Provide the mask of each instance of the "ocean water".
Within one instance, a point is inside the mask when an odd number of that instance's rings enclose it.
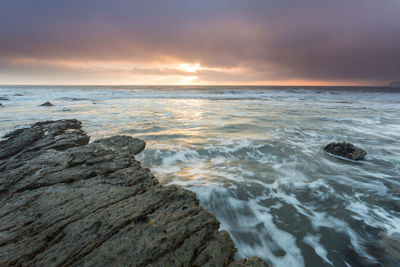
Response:
[[[37,87],[24,86],[18,87],[0,86],[0,96],[10,100],[0,100],[0,135],[37,121],[70,118],[80,119],[92,140],[118,134],[128,135],[144,139],[147,143],[146,150],[136,157],[151,170],[163,184],[178,184],[197,193],[202,206],[214,214],[221,223],[220,227],[230,233],[238,250],[237,257],[259,256],[278,266],[400,266],[400,90],[386,88],[262,87]],[[348,141],[369,152],[365,161],[356,162],[330,156],[321,149],[331,141]],[[54,107],[39,107],[45,101],[53,102]]]

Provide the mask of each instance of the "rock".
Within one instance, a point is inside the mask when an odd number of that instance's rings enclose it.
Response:
[[[229,263],[229,267],[242,267],[246,266],[259,267],[266,267],[271,266],[261,259],[256,257],[250,257],[252,258],[238,260],[230,264]]]
[[[201,207],[195,194],[177,186],[166,186],[160,185],[149,169],[144,168],[134,157],[145,148],[145,141],[126,136],[117,136],[97,140],[89,144],[89,138],[81,128],[81,123],[76,120],[38,122],[29,128],[19,129],[6,135],[0,146],[0,266],[184,266],[227,266],[234,261],[235,247],[227,231],[218,231],[219,223],[214,216]],[[268,266],[261,260],[252,258],[247,261],[241,260],[235,266]]]
[[[343,157],[348,158],[354,160],[363,160],[364,158],[367,154],[367,152],[360,148],[354,146],[354,145],[345,142],[339,143],[332,142],[326,146],[325,146],[324,150],[329,153],[334,155]]]
[[[68,108],[67,108],[63,108],[62,111],[64,112],[68,112],[72,110]]]
[[[9,99],[5,97],[0,97],[0,100],[4,101],[8,101]]]
[[[3,103],[0,103],[0,107],[5,107],[1,104]]]
[[[50,106],[55,106],[53,104],[49,102],[46,102],[40,105],[41,106],[45,106],[49,107]]]
[[[16,93],[16,94],[13,95],[15,96],[22,96],[24,95],[20,93]]]
[[[76,120],[61,120],[59,121],[55,121],[39,122],[28,128],[19,129],[4,136],[6,140],[0,141],[0,160],[8,157],[8,161],[13,160],[10,157],[16,155],[19,159],[28,157],[28,159],[33,157],[37,154],[49,149],[60,150],[64,150],[68,148],[84,145],[88,143],[89,138],[81,128],[81,123]],[[0,161],[0,165],[6,163]]]
[[[397,234],[392,234],[391,236],[387,235],[388,234],[383,231],[380,231],[378,235],[382,238],[381,243],[386,252],[390,255],[390,257],[398,261],[399,259],[400,261],[400,236],[397,232]]]
[[[238,260],[230,264],[229,267],[242,267],[246,266],[259,267],[265,267],[272,266],[267,264],[264,261],[259,258],[255,257],[250,257],[252,258]]]

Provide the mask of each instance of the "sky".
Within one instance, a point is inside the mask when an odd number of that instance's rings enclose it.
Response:
[[[0,84],[133,85],[335,85],[382,85],[394,80],[400,80],[400,0],[141,0],[0,0]]]

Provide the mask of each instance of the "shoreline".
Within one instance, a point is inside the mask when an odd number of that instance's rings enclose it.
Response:
[[[29,128],[19,129],[6,135],[4,140],[0,142],[0,222],[1,228],[0,245],[1,265],[77,265],[94,266],[99,264],[112,265],[200,266],[204,265],[225,266],[268,266],[263,260],[253,257],[248,260],[234,261],[235,248],[232,240],[226,231],[218,231],[219,223],[214,216],[201,207],[195,194],[178,186],[161,186],[149,169],[144,169],[134,156],[145,148],[145,141],[126,136],[117,136],[96,140],[89,144],[89,137],[81,128],[81,122],[74,120],[60,120],[35,123]]]

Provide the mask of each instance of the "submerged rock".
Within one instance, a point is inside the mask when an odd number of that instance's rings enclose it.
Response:
[[[219,223],[214,216],[201,207],[195,194],[177,186],[166,186],[160,185],[149,169],[144,168],[134,157],[146,147],[144,141],[126,136],[118,136],[97,140],[89,144],[89,138],[81,128],[81,123],[76,120],[61,120],[36,123],[29,128],[19,129],[5,136],[0,145],[0,266],[58,266],[62,265],[85,266],[229,266],[268,266],[265,262],[259,259],[241,260],[234,263],[234,245],[227,231],[218,231]]]
[[[50,102],[46,102],[40,105],[41,106],[55,106]]]
[[[385,233],[386,232],[382,231],[378,235],[382,238],[381,243],[383,247],[393,259],[400,260],[400,235],[398,234],[394,234],[390,236]]]
[[[340,143],[337,143],[333,142],[324,147],[325,151],[334,155],[335,155],[347,158],[354,160],[363,160],[367,154],[367,152],[362,149],[355,146],[349,143],[344,142]]]
[[[9,99],[5,97],[0,97],[0,100],[4,101],[8,101]]]

